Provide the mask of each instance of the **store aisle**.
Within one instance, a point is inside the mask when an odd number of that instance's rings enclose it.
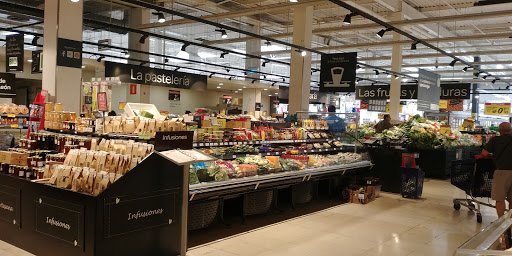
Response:
[[[390,255],[431,256],[451,256],[454,250],[464,242],[497,218],[493,208],[483,208],[483,224],[476,223],[476,215],[464,208],[459,211],[453,211],[452,198],[464,196],[463,192],[450,185],[449,181],[426,180],[422,200],[404,199],[394,194],[382,193],[380,198],[367,205],[345,204],[308,215],[293,219],[193,248],[189,251],[188,256],[269,256],[273,255],[314,256]],[[0,256],[24,256],[31,255],[0,240]]]
[[[477,224],[475,214],[465,209],[458,211],[453,210],[452,198],[464,196],[463,192],[450,185],[449,181],[426,180],[422,200],[403,199],[399,195],[384,193],[375,201],[367,205],[345,204],[311,214],[211,243],[193,248],[189,252],[188,256],[269,256],[273,255],[286,256],[319,256],[386,255],[437,256],[452,255],[454,250],[464,242],[497,218],[494,209],[485,208],[483,212],[483,224]]]

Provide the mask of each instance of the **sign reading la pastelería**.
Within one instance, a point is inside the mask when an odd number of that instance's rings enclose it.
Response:
[[[119,77],[121,82],[125,83],[138,84],[153,85],[185,89],[206,90],[207,81],[207,77],[203,75],[192,74],[169,70],[153,68],[142,66],[110,62],[105,62],[105,77]]]

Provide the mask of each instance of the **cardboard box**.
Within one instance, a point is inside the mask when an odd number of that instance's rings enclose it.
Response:
[[[0,151],[0,162],[3,163],[14,165],[21,165],[26,166],[27,164],[27,159],[29,155],[21,153],[8,151]]]
[[[350,190],[349,188],[349,193],[350,197],[349,202],[357,204],[366,204],[374,200],[376,196],[375,186],[366,186],[364,189],[360,190]]]

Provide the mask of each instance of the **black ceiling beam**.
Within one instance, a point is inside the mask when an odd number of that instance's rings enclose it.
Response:
[[[254,33],[234,27],[225,25],[198,17],[197,17],[160,6],[143,1],[137,0],[119,0],[120,2],[124,2],[129,3],[143,7],[148,8],[161,12],[163,12],[181,17],[187,19],[217,27],[219,28],[228,30],[247,35],[248,36],[288,46],[297,49],[319,54],[324,54],[321,52],[316,50],[301,46],[271,38],[267,37]]]
[[[467,62],[462,59],[435,46],[402,30],[388,23],[377,18],[372,15],[358,9],[358,8],[354,7],[347,3],[339,0],[328,0],[331,2],[352,12],[360,15],[365,18],[378,24],[384,27],[388,30],[391,30],[408,38],[414,41],[422,44],[444,55],[452,58],[456,61],[463,63],[468,66],[480,71],[483,73],[490,74],[486,72],[478,67]],[[500,78],[495,75],[490,75],[496,78]]]

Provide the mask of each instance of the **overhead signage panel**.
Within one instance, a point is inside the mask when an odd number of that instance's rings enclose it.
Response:
[[[321,58],[320,89],[321,92],[354,92],[355,89],[357,58],[357,52],[353,52],[351,53],[323,54]]]
[[[142,66],[118,63],[110,62],[105,62],[105,77],[119,77],[121,82],[133,84],[140,84],[162,86],[176,88],[200,90],[206,90],[207,80],[207,76],[162,69],[153,68]]]

